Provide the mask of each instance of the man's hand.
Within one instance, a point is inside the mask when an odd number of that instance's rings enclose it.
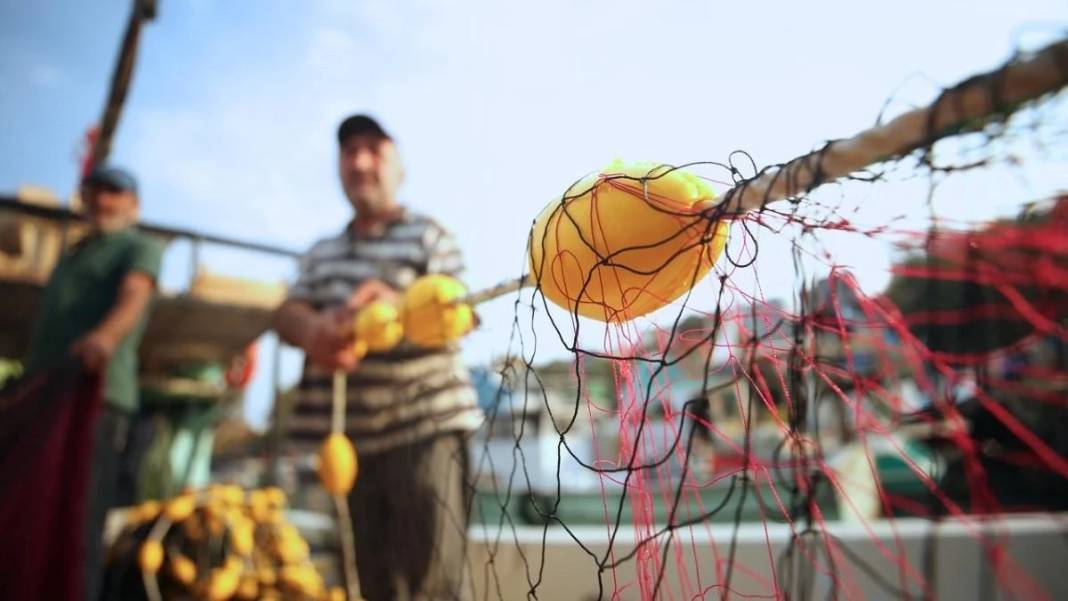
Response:
[[[354,350],[355,336],[353,321],[355,313],[370,303],[380,300],[394,300],[399,294],[380,280],[374,279],[363,283],[349,296],[344,305],[318,312],[303,301],[287,300],[276,312],[273,319],[274,327],[286,342],[302,348],[310,362],[323,369],[352,371],[357,366],[359,359]]]
[[[344,306],[321,312],[312,322],[302,340],[301,345],[308,359],[314,364],[325,369],[350,371],[356,367],[358,360],[354,352],[354,330],[352,320],[353,312]]]
[[[354,290],[347,300],[346,306],[353,311],[358,311],[370,303],[381,300],[388,301],[394,301],[400,294],[379,279],[371,279],[364,282]]]
[[[98,373],[104,371],[118,344],[110,336],[98,331],[92,331],[75,342],[70,349],[71,354],[78,358],[85,370],[92,373]]]
[[[94,373],[103,371],[120,343],[131,332],[145,312],[155,289],[155,281],[152,275],[139,271],[133,271],[126,274],[122,280],[116,302],[101,322],[87,334],[73,343],[69,352],[79,359],[86,370]]]

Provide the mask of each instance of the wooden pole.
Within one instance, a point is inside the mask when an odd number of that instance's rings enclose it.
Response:
[[[105,162],[110,154],[113,137],[116,131],[132,78],[139,42],[141,27],[144,21],[154,18],[156,10],[156,0],[133,0],[130,14],[120,48],[119,54],[112,77],[107,99],[99,128],[99,133],[92,151],[91,164],[95,166]]]

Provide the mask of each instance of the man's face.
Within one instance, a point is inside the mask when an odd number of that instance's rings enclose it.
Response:
[[[403,178],[403,170],[396,147],[392,141],[374,134],[352,134],[340,145],[339,160],[339,175],[346,194],[355,209],[368,215],[374,215],[387,213],[396,206],[396,193]]]
[[[109,186],[99,185],[87,185],[83,193],[83,197],[90,221],[98,229],[105,232],[119,230],[134,223],[138,216],[138,201],[136,195],[129,191],[119,190]]]

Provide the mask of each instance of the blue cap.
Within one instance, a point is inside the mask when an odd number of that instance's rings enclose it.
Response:
[[[137,182],[135,177],[127,171],[118,167],[106,165],[99,165],[93,169],[85,179],[84,184],[89,185],[106,187],[121,191],[131,192],[137,195]]]

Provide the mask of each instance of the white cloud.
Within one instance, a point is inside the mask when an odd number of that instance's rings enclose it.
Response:
[[[57,67],[49,63],[43,62],[39,62],[28,65],[27,69],[27,76],[31,84],[49,89],[54,89],[60,87],[67,79],[64,73]]]
[[[48,90],[54,90],[69,82],[70,76],[50,58],[30,44],[13,40],[5,40],[5,44],[0,48],[0,71],[15,82]]]

